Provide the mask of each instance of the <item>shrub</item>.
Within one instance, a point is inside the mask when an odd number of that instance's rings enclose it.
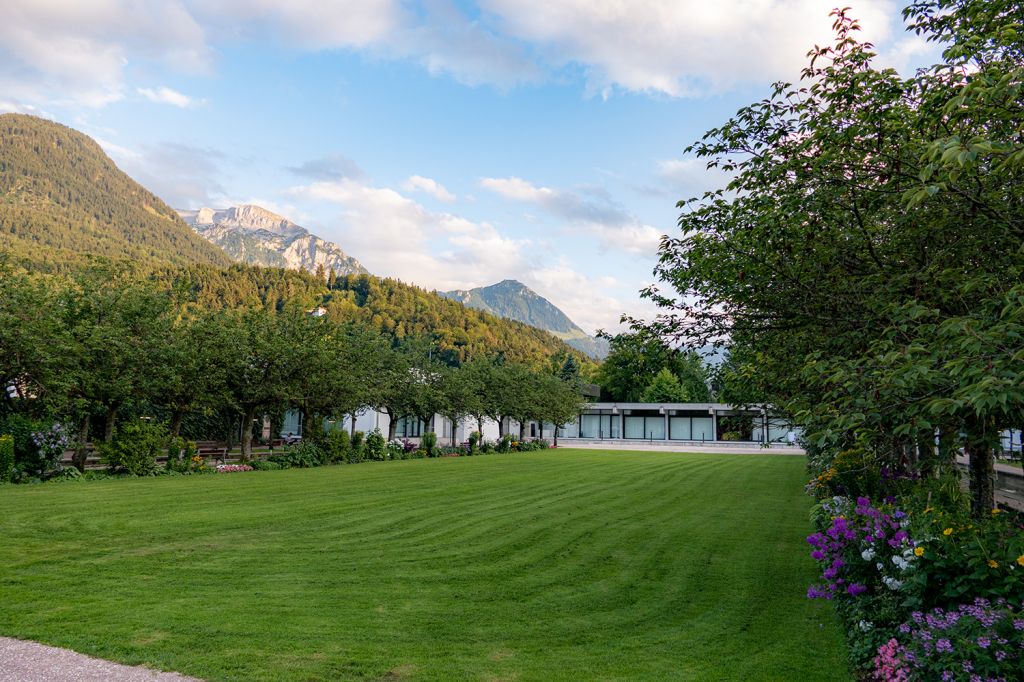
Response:
[[[381,433],[379,429],[375,429],[366,436],[365,457],[370,460],[377,461],[384,461],[387,457],[387,442],[385,438]]]
[[[468,454],[472,455],[476,453],[477,448],[477,444],[479,443],[481,436],[480,432],[474,431],[469,434],[468,441]]]
[[[156,467],[156,457],[160,454],[166,452],[170,439],[170,434],[164,425],[138,419],[123,424],[109,443],[100,444],[99,448],[101,459],[111,473],[120,473],[139,476],[154,474]]]
[[[268,461],[277,463],[285,467],[310,468],[323,465],[326,461],[326,453],[321,448],[311,441],[303,441],[298,444],[268,458]]]
[[[329,463],[347,462],[349,458],[351,447],[351,440],[349,432],[343,429],[331,430],[326,434],[323,445]]]
[[[60,422],[54,422],[49,427],[32,433],[32,440],[38,454],[38,460],[41,467],[40,473],[44,474],[58,468],[63,455],[72,441],[67,430]]]
[[[29,476],[41,476],[46,468],[40,460],[38,449],[33,440],[33,434],[46,428],[47,424],[22,415],[10,414],[0,424],[0,433],[9,435],[13,438],[14,460],[14,466],[15,470],[12,476],[12,480],[17,480],[20,475]]]
[[[280,463],[272,461],[262,460],[253,460],[249,464],[253,470],[260,471],[280,470],[284,468]]]
[[[358,463],[363,461],[366,455],[365,450],[365,437],[363,431],[356,431],[352,434],[350,446],[349,462],[354,463]]]
[[[506,453],[512,451],[512,444],[515,440],[511,434],[504,434],[498,442],[496,448],[497,451],[501,453]]]
[[[427,431],[421,438],[421,447],[425,452],[425,457],[432,457],[436,456],[437,436],[435,432]]]
[[[10,435],[4,435],[0,437],[0,482],[10,482],[12,477],[14,466],[14,438]]]
[[[485,454],[490,454],[495,452],[495,443],[488,441],[482,441],[480,447],[481,452]]]
[[[200,456],[195,442],[179,436],[171,439],[167,454],[166,470],[182,473],[191,473],[205,468],[205,460]]]

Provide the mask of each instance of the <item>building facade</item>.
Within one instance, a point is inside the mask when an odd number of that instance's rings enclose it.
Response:
[[[788,422],[773,416],[762,407],[742,408],[720,403],[587,403],[575,420],[557,429],[557,439],[606,441],[621,440],[704,443],[723,442],[770,444],[788,444],[798,433]],[[466,418],[455,424],[441,415],[435,415],[428,423],[414,417],[400,417],[396,426],[396,438],[418,439],[425,431],[435,431],[441,444],[467,442],[469,434],[480,429],[475,419]],[[385,412],[368,409],[357,414],[354,429],[365,432],[378,429],[386,435],[389,430],[389,418]],[[527,422],[522,430],[526,438],[554,439],[556,432],[555,425]],[[297,410],[286,413],[281,435],[302,435],[302,428]],[[486,418],[483,425],[483,439],[491,441],[498,440],[498,423]],[[325,427],[352,429],[351,416],[339,421],[328,421]],[[506,420],[503,431],[518,436],[521,430],[518,422]]]

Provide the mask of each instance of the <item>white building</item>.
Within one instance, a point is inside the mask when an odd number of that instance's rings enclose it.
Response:
[[[773,416],[763,407],[740,408],[720,403],[588,403],[576,420],[558,429],[558,439],[665,441],[702,443],[715,442],[786,443],[793,428],[789,423]],[[450,420],[440,415],[435,415],[428,424],[415,417],[399,418],[395,437],[417,439],[427,430],[437,433],[439,444],[446,445],[452,442],[453,426]],[[389,419],[386,413],[366,408],[356,416],[355,430],[369,432],[378,429],[386,436],[389,430]],[[528,422],[524,430],[525,437],[552,440],[555,434],[554,425]],[[454,442],[461,443],[467,441],[470,433],[479,429],[475,419],[467,418],[454,425]],[[302,435],[298,411],[288,411],[281,434]],[[484,440],[495,441],[499,436],[498,423],[485,418],[483,433]],[[326,427],[352,429],[351,418],[347,417],[343,421],[329,422]],[[519,436],[520,430],[518,422],[506,421],[504,432]]]

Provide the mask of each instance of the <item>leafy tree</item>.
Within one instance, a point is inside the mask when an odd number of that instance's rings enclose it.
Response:
[[[577,383],[561,379],[560,377],[544,374],[534,375],[534,387],[533,391],[536,415],[539,423],[551,423],[554,428],[553,444],[557,446],[557,430],[566,424],[577,419],[584,403],[580,397]]]
[[[224,360],[227,364],[226,387],[234,405],[241,415],[241,441],[242,457],[248,459],[252,454],[253,425],[258,416],[295,398],[301,377],[311,370],[311,352],[302,345],[305,341],[310,318],[300,309],[293,309],[280,314],[257,309],[227,314],[223,318],[232,342],[231,352]]]
[[[662,368],[646,388],[641,396],[641,402],[660,403],[673,403],[690,402],[689,394],[676,375],[667,368]]]
[[[662,370],[667,369],[680,380],[686,390],[690,400],[697,402],[710,400],[710,394],[707,384],[707,371],[701,358],[696,352],[687,352],[672,348],[657,335],[642,330],[613,336],[605,334],[601,336],[609,341],[610,353],[597,371],[597,380],[607,397],[615,401],[634,402],[641,401],[646,388]]]
[[[974,513],[982,514],[992,507],[992,449],[1000,429],[1021,423],[1024,406],[1016,310],[1022,273],[1024,150],[1019,121],[1024,120],[1024,39],[1014,1],[920,0],[904,10],[913,31],[947,46],[941,63],[906,80],[891,69],[875,69],[870,45],[857,40],[857,24],[842,11],[836,12],[836,43],[813,50],[800,87],[777,83],[769,98],[747,107],[687,150],[733,176],[727,188],[680,203],[682,236],[665,240],[656,274],[671,292],[652,287],[644,293],[667,311],[646,329],[654,335],[683,340],[692,347],[726,338],[759,393],[798,419],[812,447],[828,454],[856,443],[870,451],[879,466],[916,467],[919,453],[931,459],[936,430],[948,446],[937,454],[946,463],[961,446],[970,456]]]

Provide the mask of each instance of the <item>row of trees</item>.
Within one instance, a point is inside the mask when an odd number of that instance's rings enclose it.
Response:
[[[984,515],[993,507],[993,452],[1002,430],[1024,425],[1024,78],[1024,40],[1019,3],[1008,0],[914,0],[903,13],[914,32],[945,47],[942,62],[909,78],[876,65],[871,45],[858,40],[856,21],[837,12],[835,44],[814,49],[800,85],[778,83],[767,99],[744,108],[687,150],[733,177],[727,188],[681,203],[681,236],[664,240],[657,272],[663,285],[645,293],[667,311],[645,330],[698,347],[717,342],[731,345],[734,369],[765,399],[796,416],[823,468],[836,453],[856,451],[874,466],[929,475],[962,451],[969,456],[974,513]]]
[[[91,269],[65,278],[0,269],[0,385],[7,387],[0,411],[54,417],[74,424],[78,446],[76,465],[84,466],[84,445],[92,437],[111,439],[119,414],[148,412],[167,419],[175,436],[189,416],[204,413],[228,414],[232,428],[240,423],[243,454],[251,454],[254,420],[294,405],[304,413],[306,425],[317,425],[326,417],[340,418],[366,407],[382,409],[391,416],[391,438],[398,417],[413,416],[429,421],[436,412],[457,421],[467,417],[524,422],[530,419],[563,425],[579,412],[578,386],[547,371],[481,356],[459,364],[445,362],[429,340],[410,337],[402,342],[363,325],[310,314],[303,305],[210,310],[183,303],[179,294],[153,279],[143,280],[111,270]],[[99,424],[103,433],[90,433]]]

